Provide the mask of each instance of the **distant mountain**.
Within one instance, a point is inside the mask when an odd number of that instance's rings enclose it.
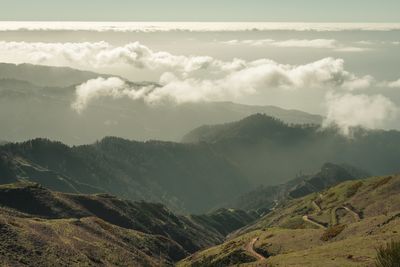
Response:
[[[177,263],[177,267],[196,266],[208,266],[212,267],[223,266],[325,266],[331,267],[338,266],[375,266],[375,256],[377,252],[377,247],[384,246],[391,240],[398,240],[400,236],[400,175],[391,175],[344,182],[330,188],[282,203],[274,210],[254,223],[235,232],[222,244],[196,253]]]
[[[75,100],[75,86],[93,78],[102,77],[107,77],[107,75],[64,68],[29,65],[0,64],[0,120],[2,124],[0,128],[0,137],[10,141],[23,141],[39,137],[44,137],[70,144],[81,144],[92,143],[106,136],[117,136],[129,139],[142,140],[151,140],[180,141],[183,135],[199,125],[208,124],[214,124],[235,121],[258,112],[265,113],[283,120],[289,123],[321,123],[323,117],[295,110],[287,110],[271,106],[253,106],[224,102],[207,102],[182,104],[164,103],[157,105],[150,105],[140,100],[103,98],[93,100],[80,115],[70,107]],[[146,82],[129,82],[133,88],[150,84],[157,86],[157,84]]]
[[[221,242],[224,238],[226,229],[214,228],[217,219],[224,223],[228,223],[233,231],[255,220],[247,213],[231,210],[229,214],[220,212],[197,217],[209,218],[207,221],[194,220],[190,217],[176,215],[162,205],[143,202],[132,202],[123,200],[107,194],[88,195],[68,194],[51,191],[37,184],[24,181],[19,181],[13,184],[0,185],[0,216],[2,237],[0,243],[0,261],[4,264],[14,265],[22,262],[26,265],[35,266],[54,264],[75,265],[76,261],[82,264],[130,266],[152,266],[169,265],[198,250]],[[62,254],[61,259],[56,256]]]
[[[70,147],[58,142],[53,142],[43,139],[38,139],[16,144],[8,144],[0,147],[0,183],[10,182],[10,179],[25,178],[55,190],[74,193],[85,193],[106,192],[132,200],[142,200],[162,202],[177,210],[199,213],[206,211],[248,190],[250,186],[245,177],[241,175],[235,166],[213,151],[212,147],[200,145],[184,144],[155,141],[147,142],[139,142],[110,137],[91,145]]]
[[[244,176],[253,184],[262,184],[266,185],[281,184],[302,173],[312,173],[326,162],[346,163],[364,170],[373,175],[381,175],[400,172],[400,167],[397,160],[400,156],[400,131],[395,131],[354,129],[354,134],[351,138],[340,135],[337,130],[332,128],[322,129],[317,125],[290,125],[278,119],[270,117],[264,114],[256,114],[236,122],[212,126],[204,126],[196,129],[186,135],[184,140],[188,142],[209,145],[216,151],[237,167]]]
[[[17,80],[22,80],[34,84],[38,86],[51,87],[66,87],[71,86],[85,82],[90,79],[94,79],[100,76],[105,77],[111,76],[104,74],[99,74],[94,72],[78,70],[67,67],[61,67],[47,66],[27,64],[20,64],[0,63],[0,79]]]
[[[364,178],[370,175],[364,171],[363,171],[351,166],[343,164],[339,165],[331,163],[326,163],[321,168],[321,170],[314,174],[310,175],[302,175],[281,185],[271,186],[261,186],[240,196],[235,200],[223,206],[248,211],[253,210],[260,214],[266,213],[277,206],[281,202],[287,199],[298,198],[313,193],[318,192],[347,180],[352,180]]]

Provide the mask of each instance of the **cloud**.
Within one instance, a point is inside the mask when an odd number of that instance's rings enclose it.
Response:
[[[164,32],[177,31],[200,32],[219,32],[226,31],[230,32],[239,31],[277,31],[281,30],[288,31],[316,31],[320,32],[327,31],[381,31],[400,30],[400,23],[288,23],[254,22],[75,22],[69,21],[61,22],[51,21],[53,22],[23,21],[3,21],[0,25],[0,31],[85,31],[108,32]]]
[[[387,98],[381,95],[366,95],[362,94],[356,95],[348,93],[340,94],[331,92],[326,95],[327,114],[322,127],[337,126],[342,134],[349,136],[353,127],[360,126],[367,129],[375,129],[383,126],[384,123],[394,118],[397,114],[398,110],[394,103]]]
[[[344,70],[344,61],[340,59],[326,58],[318,61],[303,65],[283,65],[270,60],[264,59],[248,62],[238,60],[240,64],[235,61],[229,62],[214,61],[207,60],[208,64],[202,68],[211,68],[213,73],[209,75],[197,75],[198,67],[194,68],[193,62],[184,60],[189,67],[179,64],[179,71],[171,72],[167,71],[162,74],[159,81],[159,86],[150,86],[135,88],[118,78],[106,79],[100,78],[88,81],[76,88],[76,99],[72,106],[77,112],[82,112],[93,99],[106,96],[115,98],[126,97],[133,99],[141,99],[150,104],[158,104],[166,101],[179,104],[189,102],[226,100],[233,99],[273,89],[290,90],[307,90],[311,88],[340,88],[344,90],[351,90],[366,86],[364,77],[360,78]],[[183,75],[180,71],[187,70]]]
[[[0,41],[0,60],[5,61],[11,55],[15,63],[25,63],[55,65],[80,65],[83,67],[94,67],[131,66],[141,69],[160,70],[176,70],[184,73],[197,71],[205,69],[220,71],[227,71],[240,67],[245,61],[235,59],[229,62],[223,62],[207,56],[186,56],[174,55],[164,51],[156,52],[145,46],[137,42],[131,43],[121,46],[114,46],[106,42],[99,42],[91,43],[87,42],[81,43],[53,43],[31,42],[10,42]]]
[[[372,50],[369,48],[358,47],[348,46],[350,47],[339,47],[335,49],[335,51],[342,52],[363,52]]]
[[[285,48],[307,48],[328,49],[332,49],[339,52],[360,52],[369,51],[369,48],[354,47],[352,46],[348,47],[341,44],[335,39],[293,39],[278,41],[271,39],[265,39],[251,40],[233,40],[221,42],[224,44],[231,45],[247,45],[260,47],[261,46],[267,46]]]
[[[76,93],[77,97],[75,101],[72,105],[73,109],[80,113],[85,109],[89,102],[97,98],[102,97],[109,96],[115,98],[120,98],[124,96],[124,90],[126,87],[126,82],[120,79],[121,78],[113,77],[109,78],[105,79],[106,78],[99,77],[99,78],[90,80],[76,87]]]
[[[343,86],[350,87],[354,84],[360,84],[365,83],[366,77],[360,78],[344,70],[344,61],[340,59],[326,58],[309,64],[297,66],[283,65],[267,59],[261,59],[253,61],[247,61],[240,59],[234,59],[230,61],[224,61],[207,56],[190,56],[176,55],[163,51],[155,51],[137,42],[127,44],[123,46],[113,46],[106,42],[86,43],[50,43],[6,42],[2,41],[0,45],[0,61],[3,56],[11,55],[25,63],[56,65],[77,65],[84,68],[90,66],[95,68],[100,67],[129,66],[140,69],[154,70],[174,73],[179,79],[199,79],[205,77],[211,77],[213,81],[241,76],[242,78],[254,72],[254,78],[247,78],[252,85],[256,79],[260,83],[264,82],[266,87],[274,85],[279,87],[294,88],[309,86],[313,87],[320,86]]]
[[[396,81],[386,83],[387,86],[391,88],[400,88],[400,79],[399,79]]]

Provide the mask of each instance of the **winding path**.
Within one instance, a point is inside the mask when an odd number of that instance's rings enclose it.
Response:
[[[358,213],[346,206],[343,206],[344,209],[352,214],[357,222],[361,220],[361,217],[359,213]]]
[[[309,218],[308,215],[305,215],[301,218],[306,222],[308,222],[322,229],[327,229],[327,227],[322,224],[317,222],[314,220]]]
[[[247,245],[243,248],[247,251],[253,256],[257,258],[257,261],[265,260],[266,258],[262,255],[258,253],[254,250],[254,245],[255,243],[258,239],[258,237],[254,237],[249,243],[245,244]]]
[[[313,205],[315,210],[318,212],[320,212],[322,210],[319,204],[318,204],[314,201],[312,201],[312,205]]]

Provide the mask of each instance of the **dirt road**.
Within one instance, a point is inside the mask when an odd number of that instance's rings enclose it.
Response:
[[[260,254],[255,251],[254,249],[254,245],[255,243],[258,239],[258,237],[253,238],[245,247],[245,250],[249,252],[252,256],[256,257],[258,261],[263,260],[267,259],[266,258]]]

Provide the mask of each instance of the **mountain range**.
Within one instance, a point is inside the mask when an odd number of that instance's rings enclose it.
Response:
[[[290,125],[269,116],[257,114],[234,123],[208,127],[210,132],[198,142],[182,143],[155,141],[141,142],[112,137],[108,137],[90,145],[71,146],[45,139],[36,139],[20,143],[9,143],[0,147],[1,160],[0,169],[0,178],[7,183],[22,178],[37,182],[55,190],[73,193],[93,193],[104,192],[128,199],[162,202],[175,211],[195,213],[202,213],[222,206],[226,203],[232,203],[237,197],[250,191],[260,185],[274,186],[286,183],[295,177],[314,173],[327,162],[351,165],[353,169],[374,175],[382,175],[399,172],[398,159],[400,155],[400,133],[396,131],[368,131],[359,129],[352,139],[341,135],[334,129],[321,130],[320,126],[310,125]],[[309,180],[301,187],[290,193],[300,195],[322,189],[321,186],[330,185],[328,176],[323,176],[326,182],[319,184],[321,179]],[[347,179],[362,175],[341,175]],[[348,168],[343,174],[350,173]]]

